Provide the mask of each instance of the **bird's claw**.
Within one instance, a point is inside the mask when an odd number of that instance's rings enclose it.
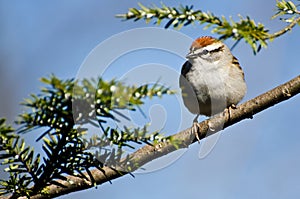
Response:
[[[200,138],[198,133],[200,128],[200,127],[199,123],[194,121],[192,127],[191,128],[191,132],[194,136],[195,134],[195,136],[198,141],[199,144],[200,142]]]
[[[228,108],[226,108],[224,113],[226,114],[227,111],[228,117],[229,122],[231,118],[231,112],[233,109],[237,109],[237,108],[235,104],[231,104]]]

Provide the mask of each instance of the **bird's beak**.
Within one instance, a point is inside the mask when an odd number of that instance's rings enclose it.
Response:
[[[187,59],[191,59],[195,57],[195,55],[193,51],[190,51],[186,56]]]

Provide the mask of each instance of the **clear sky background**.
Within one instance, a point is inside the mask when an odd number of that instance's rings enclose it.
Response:
[[[297,96],[254,116],[252,120],[243,121],[223,131],[212,151],[202,160],[198,156],[201,145],[193,144],[179,159],[168,166],[152,172],[135,174],[135,178],[126,176],[94,188],[60,197],[65,199],[70,198],[146,198],[208,198],[212,199],[225,198],[299,198],[300,168],[300,132],[298,124],[300,116],[300,98]],[[0,23],[1,27],[0,44],[0,117],[6,117],[11,123],[22,110],[19,103],[31,93],[37,93],[42,85],[37,79],[52,73],[61,78],[72,78],[79,74],[82,64],[91,51],[99,44],[116,34],[136,28],[155,27],[151,22],[147,25],[143,20],[138,22],[128,21],[124,22],[114,16],[119,13],[126,13],[129,7],[137,7],[137,1],[127,1],[91,0],[83,1],[75,0],[72,1],[0,1]],[[293,31],[277,39],[255,56],[249,46],[242,42],[232,52],[239,60],[244,70],[248,87],[248,91],[243,101],[250,99],[274,87],[291,79],[300,74],[299,57],[299,27],[296,27]],[[239,1],[181,1],[183,5],[194,3],[194,9],[208,10],[219,16],[238,18],[238,14],[248,15],[256,21],[265,24],[273,33],[286,25],[281,21],[269,19],[275,12],[275,1]],[[162,68],[179,72],[184,60],[181,56],[159,51],[143,49],[139,51],[125,54],[111,64],[105,77],[122,77],[134,66],[149,68],[161,64]],[[180,101],[172,99],[157,106],[158,101],[152,102],[153,107],[159,109],[151,116],[160,115],[166,118],[164,131],[170,133],[189,127],[187,123],[174,127],[180,118],[176,117]],[[182,28],[181,33],[192,39],[205,35],[214,35],[197,25]],[[186,54],[190,44],[170,37],[163,40],[174,46]],[[118,49],[118,42],[110,47],[105,48],[105,53],[99,56],[99,60],[105,60],[110,53],[114,54]],[[131,39],[122,42],[119,46],[128,46],[135,42],[140,36],[136,35]],[[25,136],[28,143],[36,146],[32,133]],[[177,6],[179,1],[163,1],[166,5]],[[161,118],[151,117],[151,120],[159,122]],[[229,39],[226,44],[230,46],[234,43]],[[149,1],[139,1],[149,6]],[[157,114],[163,106],[164,113]],[[147,112],[152,103],[144,108]],[[162,74],[153,79],[164,78]],[[154,0],[153,3],[159,5],[160,1]],[[191,114],[186,118],[192,118]]]

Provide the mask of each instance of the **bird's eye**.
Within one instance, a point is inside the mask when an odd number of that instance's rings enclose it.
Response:
[[[205,55],[209,53],[209,51],[205,49],[202,51],[203,56],[204,55]]]

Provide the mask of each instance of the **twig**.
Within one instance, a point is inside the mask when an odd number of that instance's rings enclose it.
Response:
[[[284,28],[280,30],[279,31],[269,35],[266,37],[264,38],[267,39],[273,39],[278,37],[284,34],[292,29],[296,24],[300,22],[300,17],[299,17],[295,19]]]

